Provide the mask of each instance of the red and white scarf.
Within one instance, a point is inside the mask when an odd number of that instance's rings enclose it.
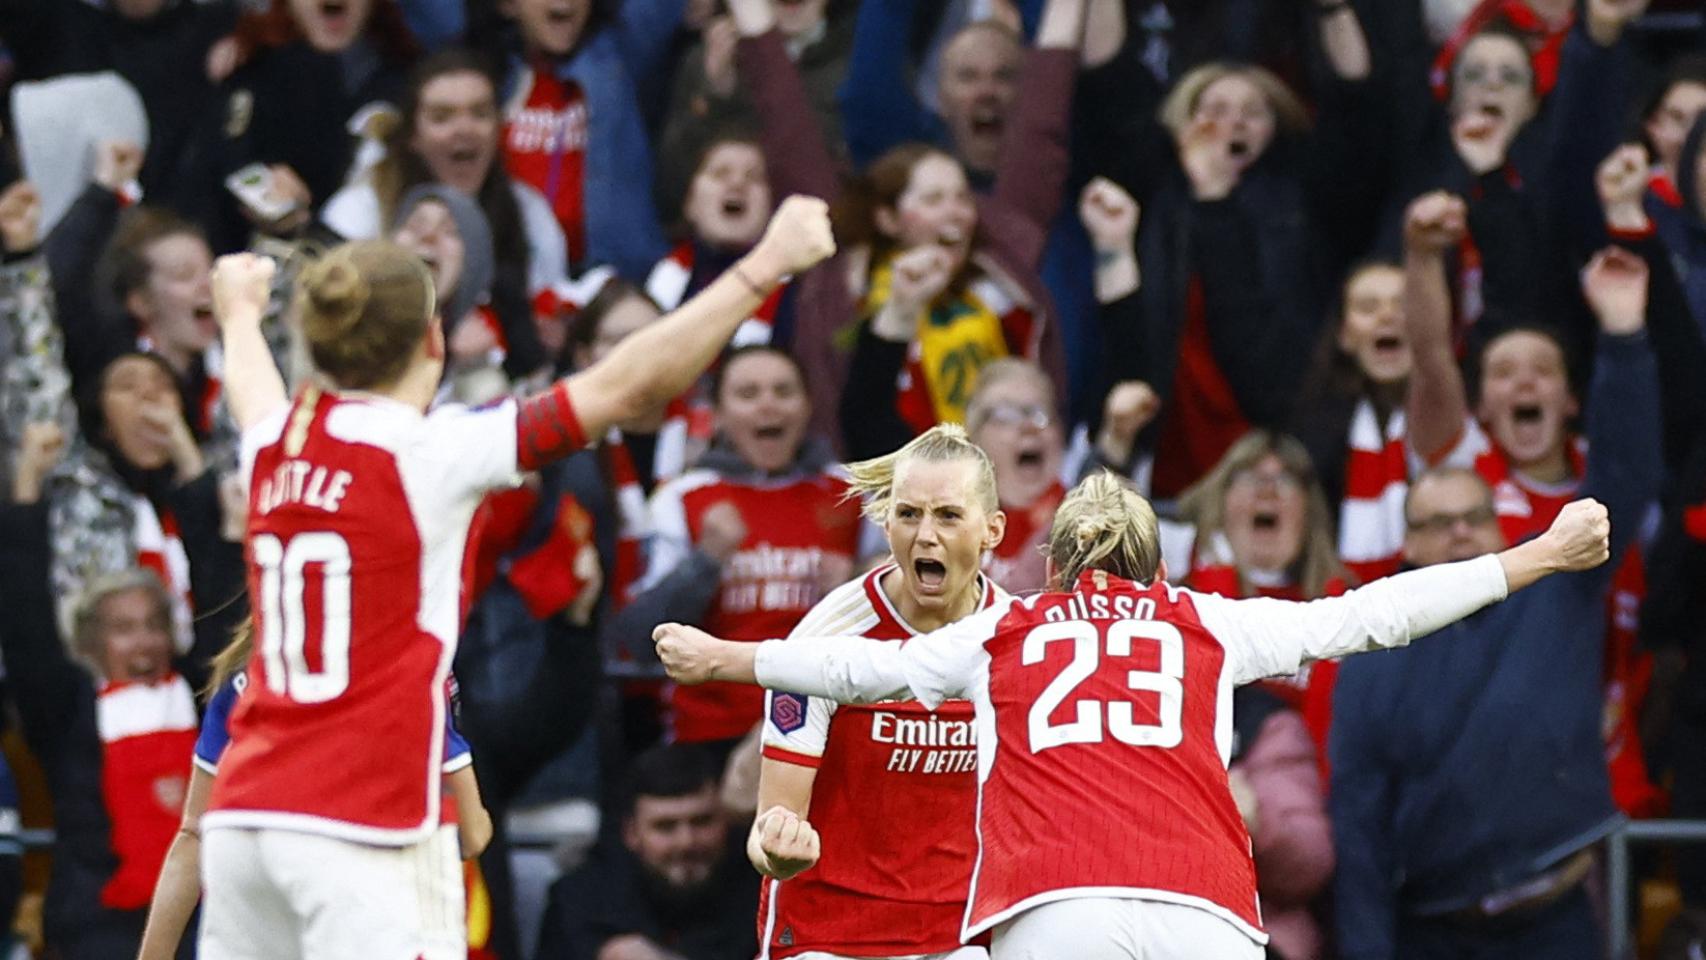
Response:
[[[1403,507],[1408,480],[1405,413],[1401,410],[1392,412],[1382,430],[1373,402],[1363,397],[1355,407],[1349,430],[1344,494],[1339,519],[1339,550],[1342,561],[1364,583],[1398,572],[1406,529]]]
[[[148,905],[168,849],[178,829],[199,724],[192,690],[181,676],[170,674],[156,682],[118,682],[101,685],[96,703],[98,733],[103,745],[103,799],[110,823],[112,849],[119,864],[101,892],[101,905],[114,909],[138,909]]]
[[[132,496],[133,536],[138,564],[154,571],[161,579],[171,600],[175,648],[178,653],[188,653],[193,641],[193,598],[190,585],[189,562],[176,519],[170,512],[158,512],[147,497]]]
[[[646,292],[661,309],[667,312],[675,309],[684,301],[692,278],[696,252],[691,243],[682,243],[656,264],[648,275],[645,285]],[[786,288],[785,284],[777,287],[737,329],[730,342],[731,347],[770,343],[773,335],[774,319]]]

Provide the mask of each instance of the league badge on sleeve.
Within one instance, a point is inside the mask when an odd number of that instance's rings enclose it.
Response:
[[[807,705],[806,697],[798,694],[778,692],[771,695],[770,721],[782,734],[791,734],[804,726],[806,721]]]

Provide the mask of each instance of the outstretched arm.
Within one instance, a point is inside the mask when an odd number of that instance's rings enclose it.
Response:
[[[1610,520],[1604,506],[1590,499],[1567,504],[1545,534],[1503,551],[1460,562],[1440,564],[1391,576],[1338,597],[1300,603],[1265,599],[1233,600],[1194,594],[1192,598],[1205,627],[1225,644],[1234,661],[1234,683],[1294,673],[1302,663],[1402,645],[1445,627],[1552,574],[1588,570],[1603,564],[1610,556]]]
[[[672,680],[690,685],[712,681],[747,683],[847,703],[869,703],[909,696],[932,710],[946,699],[965,697],[978,680],[984,645],[1012,604],[999,604],[901,645],[854,636],[794,636],[787,640],[754,643],[722,641],[692,627],[671,623],[661,625],[653,632],[658,654]]]
[[[611,426],[656,408],[683,392],[706,370],[739,326],[783,280],[816,264],[835,252],[826,203],[816,199],[790,196],[780,207],[757,246],[696,296],[658,322],[630,335],[598,362],[558,383],[552,390],[522,402],[521,468],[530,470],[579,446],[571,421],[577,421],[582,437],[599,437]]]
[[[277,266],[272,259],[247,252],[220,257],[210,277],[215,311],[219,325],[224,356],[223,393],[239,429],[245,431],[289,403],[286,387],[261,329],[270,299],[272,280]]]

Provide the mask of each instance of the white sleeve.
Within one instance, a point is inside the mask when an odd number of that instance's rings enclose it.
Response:
[[[825,750],[831,721],[838,704],[824,697],[791,692],[767,691],[765,715],[761,733],[761,748],[766,758],[813,767]]]
[[[421,440],[411,452],[411,465],[421,469],[431,478],[440,494],[455,499],[467,494],[481,494],[492,489],[515,485],[519,480],[517,456],[518,406],[512,398],[495,405],[473,409],[457,405],[445,405],[428,414]]]
[[[256,458],[260,449],[276,442],[282,434],[287,419],[294,405],[287,403],[283,408],[255,423],[248,429],[241,432],[239,439],[239,460],[238,473],[243,485],[245,499],[249,495]]]
[[[1407,644],[1507,597],[1508,586],[1502,565],[1494,554],[1471,560],[1432,566],[1385,578],[1341,596],[1300,603],[1270,599],[1231,600],[1212,595],[1189,593],[1204,627],[1225,646],[1235,685],[1294,673],[1306,662]]]
[[[999,604],[973,616],[900,644],[857,637],[796,637],[786,641],[764,641],[755,654],[755,673],[759,683],[767,688],[829,698],[842,703],[868,703],[909,697],[933,710],[945,700],[964,697],[977,681],[985,645],[1012,604]]]

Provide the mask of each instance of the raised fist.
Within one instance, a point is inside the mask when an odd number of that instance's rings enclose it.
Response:
[[[1238,183],[1241,173],[1239,162],[1232,154],[1229,131],[1225,125],[1213,120],[1203,119],[1191,123],[1182,134],[1179,147],[1181,164],[1192,184],[1194,197],[1199,200],[1217,200],[1225,198]]]
[[[786,198],[772,217],[755,252],[762,253],[775,269],[774,280],[803,271],[832,256],[836,249],[830,221],[828,205],[821,199],[797,195]]]
[[[1595,255],[1582,273],[1583,294],[1599,320],[1602,329],[1611,334],[1631,334],[1644,326],[1647,305],[1649,270],[1645,260],[1619,247],[1608,247]]]
[[[701,519],[699,545],[702,550],[719,562],[725,562],[742,546],[748,535],[748,528],[741,514],[732,502],[724,500],[714,504],[707,509]]]
[[[696,685],[715,680],[715,650],[723,642],[699,629],[677,623],[664,623],[654,628],[653,637],[656,652],[670,679],[679,684]]]
[[[271,258],[249,253],[239,253],[220,257],[216,262],[211,277],[211,287],[216,318],[222,327],[234,322],[258,322],[264,314],[270,301],[272,281],[277,265]]]
[[[1406,212],[1404,230],[1405,248],[1412,252],[1438,254],[1460,242],[1467,231],[1467,207],[1460,198],[1442,191],[1437,191],[1422,196],[1411,203]]]
[[[1608,221],[1615,227],[1638,229],[1645,224],[1646,217],[1641,205],[1648,184],[1649,162],[1645,148],[1639,144],[1625,144],[1613,151],[1597,168],[1595,182],[1600,201]]]
[[[0,242],[7,253],[23,253],[34,249],[40,244],[41,199],[34,186],[27,181],[19,180],[0,194]]]
[[[820,856],[821,846],[818,834],[808,821],[783,806],[773,806],[756,818],[749,840],[749,857],[758,871],[766,876],[780,880],[790,879],[815,864]]]
[[[21,505],[38,502],[48,477],[64,452],[67,440],[60,427],[51,421],[25,424],[20,438],[13,480],[13,500]]]
[[[1105,402],[1102,425],[1097,438],[1097,446],[1104,459],[1112,464],[1123,464],[1128,460],[1139,433],[1152,421],[1160,407],[1160,398],[1150,385],[1141,381],[1125,381],[1118,384],[1110,391]]]
[[[1139,204],[1129,193],[1112,181],[1098,176],[1086,186],[1080,197],[1079,216],[1096,249],[1121,251],[1130,249],[1135,237],[1140,217]]]
[[[1607,507],[1592,499],[1581,499],[1565,505],[1544,536],[1551,550],[1554,567],[1561,572],[1585,571],[1600,566],[1610,558],[1610,522]]]
[[[97,147],[95,167],[93,176],[94,182],[110,192],[116,193],[128,183],[136,179],[141,170],[145,153],[136,142],[124,140],[102,141]]]

